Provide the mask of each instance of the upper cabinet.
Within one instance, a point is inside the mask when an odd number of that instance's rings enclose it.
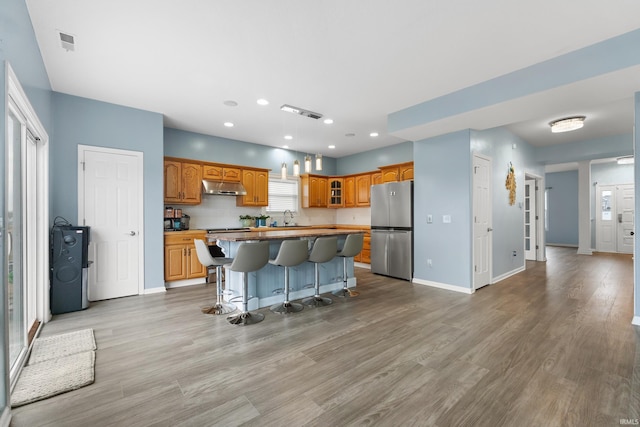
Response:
[[[399,181],[412,180],[414,176],[413,162],[405,162],[405,163],[383,166],[379,168],[381,170],[382,182],[390,182]]]
[[[247,192],[246,196],[238,196],[236,200],[236,206],[268,206],[268,170],[256,169],[243,169],[241,181]]]
[[[300,183],[302,199],[301,204],[303,208],[318,207],[327,207],[328,191],[327,189],[328,185],[328,180],[325,176],[306,174],[300,175]]]
[[[355,178],[355,207],[363,207],[370,206],[370,198],[371,176],[368,172],[367,174],[357,175]]]
[[[176,161],[177,160],[164,160],[164,202],[178,204],[200,204],[202,191],[202,170],[200,164]]]
[[[371,173],[371,185],[375,185],[382,184],[383,182],[382,178],[382,174],[379,170],[378,172],[375,172]]]
[[[355,189],[355,176],[345,176],[344,179],[344,207],[356,207]]]
[[[343,178],[339,177],[332,177],[328,179],[329,194],[328,197],[328,207],[333,208],[339,208],[344,206],[343,182]]]
[[[204,164],[202,167],[203,175],[203,179],[208,179],[212,180],[225,181],[240,182],[242,177],[242,170],[239,168],[229,167],[220,165],[216,165]]]

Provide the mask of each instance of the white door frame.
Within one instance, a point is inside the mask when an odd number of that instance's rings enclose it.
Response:
[[[84,151],[91,151],[109,154],[125,155],[135,157],[139,160],[138,177],[139,192],[138,203],[139,242],[138,249],[138,295],[144,294],[144,243],[145,239],[144,228],[144,194],[143,165],[143,153],[138,151],[134,151],[85,145],[78,144],[78,170],[77,174],[78,178],[78,223],[84,225],[85,212],[84,205],[85,199],[84,195],[85,189],[85,177],[83,171],[83,165],[80,159],[84,158]]]
[[[546,254],[545,247],[546,243],[545,239],[544,216],[545,215],[544,210],[544,178],[538,175],[527,172],[525,172],[525,180],[535,180],[534,196],[535,200],[536,229],[535,236],[535,243],[537,247],[535,253],[535,261],[546,261]],[[523,241],[523,253],[525,253],[525,247]],[[524,221],[524,208],[523,210],[523,223]]]

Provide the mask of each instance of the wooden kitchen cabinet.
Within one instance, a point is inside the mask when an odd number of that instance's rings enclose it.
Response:
[[[345,176],[344,179],[344,192],[345,196],[344,207],[356,207],[355,182],[355,176]]]
[[[302,202],[301,203],[303,208],[318,207],[327,207],[328,189],[327,191],[328,182],[327,177],[318,175],[306,174],[300,175],[300,183],[302,198],[301,196]]]
[[[243,169],[241,181],[247,192],[246,196],[238,196],[236,200],[236,206],[268,206],[268,170],[248,169]]]
[[[363,242],[363,248],[361,252],[355,257],[354,256],[354,261],[369,264],[371,263],[370,248],[370,242],[371,240],[370,231],[367,230],[364,235]]]
[[[381,170],[382,178],[382,182],[392,182],[399,181],[412,180],[414,176],[414,171],[413,162],[405,162],[405,163],[383,166],[379,168]]]
[[[379,170],[378,172],[375,172],[371,173],[371,185],[375,185],[382,184],[383,182],[382,178],[382,174]]]
[[[221,181],[240,182],[242,178],[242,170],[239,168],[229,167],[221,165],[217,165],[203,164],[202,169],[203,179],[207,179]]]
[[[344,206],[343,180],[343,178],[339,177],[332,177],[328,179],[328,186],[329,190],[328,199],[328,208],[339,208]]]
[[[368,172],[367,174],[357,175],[355,178],[355,207],[363,207],[370,206],[370,198],[371,176]]]
[[[207,268],[200,263],[197,256],[194,243],[194,239],[200,239],[205,240],[205,232],[173,232],[175,234],[165,235],[164,244],[164,277],[167,282],[171,281],[196,278],[205,277],[207,274]]]
[[[193,205],[201,203],[202,187],[202,169],[200,164],[182,162],[175,160],[164,160],[164,202],[175,204],[191,204]]]

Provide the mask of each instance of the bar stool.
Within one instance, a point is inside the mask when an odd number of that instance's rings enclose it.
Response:
[[[248,273],[259,270],[265,266],[269,260],[269,241],[261,241],[259,242],[245,242],[240,244],[232,263],[224,265],[231,270],[243,273],[242,293],[242,312],[236,315],[227,317],[228,323],[239,325],[247,325],[261,322],[264,318],[264,314],[260,313],[252,313],[248,312]]]
[[[342,250],[337,253],[336,256],[343,257],[343,288],[332,293],[339,297],[354,297],[359,295],[358,292],[349,290],[347,284],[348,279],[347,264],[347,258],[351,258],[361,252],[363,246],[364,234],[351,234],[346,237]]]
[[[314,263],[315,280],[314,281],[315,295],[301,300],[304,305],[317,307],[329,305],[333,302],[330,298],[322,297],[320,295],[320,285],[319,264],[327,262],[331,260],[336,256],[337,250],[337,239],[334,235],[333,237],[318,237],[315,241],[308,259],[308,261]]]
[[[298,303],[293,303],[289,301],[289,267],[293,267],[303,263],[308,257],[308,244],[307,240],[284,240],[281,245],[277,257],[273,260],[269,260],[270,264],[284,267],[284,302],[270,306],[270,310],[275,313],[284,314],[296,312],[303,310],[303,305]]]
[[[206,314],[222,315],[230,313],[236,310],[235,305],[225,303],[223,300],[222,275],[222,266],[233,261],[231,258],[217,257],[213,257],[209,251],[205,242],[200,239],[194,239],[196,251],[199,262],[207,268],[207,282],[208,282],[210,271],[215,268],[216,278],[216,303],[212,306],[203,307],[202,312]]]

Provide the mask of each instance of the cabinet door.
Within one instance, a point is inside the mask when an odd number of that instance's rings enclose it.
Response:
[[[382,181],[383,183],[390,182],[394,182],[398,181],[398,169],[396,168],[391,168],[389,169],[382,169]]]
[[[356,177],[355,186],[356,184],[356,206],[361,207],[366,206],[370,206],[370,194],[371,178],[369,174],[364,175],[360,175]]]
[[[382,184],[383,183],[382,178],[382,173],[380,172],[376,172],[371,174],[371,184],[374,185]]]
[[[255,185],[256,177],[255,179],[256,172],[253,170],[242,170],[242,183],[247,193],[246,195],[238,198],[237,201],[237,205],[244,206],[255,206]]]
[[[257,171],[255,174],[255,185],[254,189],[255,193],[255,206],[268,206],[268,172],[264,171]]]
[[[164,199],[165,203],[177,203],[181,202],[181,185],[182,179],[181,166],[181,162],[170,161],[164,160]]]
[[[343,206],[343,178],[332,178],[328,180],[329,193],[328,198],[328,207],[337,208]]]
[[[228,168],[226,167],[222,169],[222,179],[225,181],[239,182],[240,181],[242,176],[242,172],[240,169],[236,168]]]
[[[399,169],[399,176],[400,181],[411,180],[414,178],[414,170],[413,165],[409,166],[406,166]]]
[[[202,188],[202,167],[198,164],[182,163],[182,203],[195,204],[201,204]]]
[[[203,177],[203,178],[207,179],[216,180],[222,180],[223,178],[223,169],[221,166],[207,165],[203,165],[202,169]]]
[[[319,178],[318,181],[318,206],[321,207],[327,207],[328,205],[328,180],[325,178]]]
[[[187,279],[187,264],[186,245],[167,245],[164,249],[164,271],[165,281],[170,281],[183,279]]]
[[[344,177],[344,199],[345,197],[344,206],[347,207],[355,207],[355,176]]]
[[[206,277],[207,268],[202,264],[200,262],[197,256],[196,250],[194,245],[187,245],[188,268],[187,277],[188,278]]]

